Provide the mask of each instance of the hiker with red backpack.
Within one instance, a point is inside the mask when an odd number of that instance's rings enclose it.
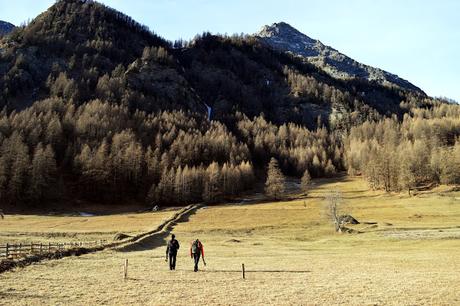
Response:
[[[204,249],[202,243],[198,240],[200,239],[196,239],[196,240],[192,242],[190,250],[190,255],[194,260],[194,272],[197,272],[198,270],[198,265],[200,257],[201,256],[202,256],[204,265],[206,266],[206,264],[204,256]]]

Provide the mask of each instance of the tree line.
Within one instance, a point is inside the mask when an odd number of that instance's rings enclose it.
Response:
[[[130,112],[127,107],[119,106],[96,100],[78,107],[60,98],[52,98],[36,103],[25,111],[8,113],[4,110],[0,115],[0,202],[5,203],[34,203],[60,199],[64,195],[80,195],[84,198],[99,201],[110,201],[127,199],[163,201],[168,204],[207,200],[211,201],[227,195],[232,195],[251,187],[254,177],[250,154],[247,146],[237,140],[221,123],[208,121],[204,118],[178,111],[149,114],[140,111]]]
[[[97,100],[78,106],[58,96],[35,103],[24,111],[7,113],[6,109],[0,113],[0,200],[4,203],[33,203],[57,200],[66,196],[78,195],[91,200],[108,202],[133,198],[140,201],[180,204],[201,201],[216,201],[225,197],[236,195],[252,187],[256,180],[264,180],[268,162],[273,156],[280,161],[280,167],[284,175],[302,176],[307,170],[313,177],[331,176],[344,168],[342,161],[343,150],[338,133],[329,133],[325,127],[312,131],[295,124],[276,125],[267,121],[261,116],[251,119],[240,113],[234,114],[234,123],[228,127],[219,121],[209,121],[204,115],[181,111],[166,111],[149,114],[142,111],[131,111],[128,107]]]
[[[251,119],[241,113],[234,114],[232,122],[227,125],[217,121],[209,121],[204,115],[181,111],[167,111],[152,113],[131,110],[127,107],[97,100],[78,106],[58,96],[35,103],[23,111],[8,113],[5,109],[0,114],[0,199],[2,203],[25,204],[53,201],[77,195],[90,200],[108,202],[133,199],[150,203],[181,204],[200,201],[216,201],[236,195],[252,187],[255,182],[265,180],[268,174],[278,187],[266,192],[278,197],[282,175],[302,177],[302,185],[306,188],[311,178],[329,176],[346,169],[351,174],[362,174],[373,188],[391,191],[398,191],[432,183],[460,184],[460,111],[458,106],[444,103],[433,104],[432,108],[411,108],[401,121],[397,117],[365,122],[346,131],[328,129],[324,127],[313,130],[292,123],[277,125],[260,116]]]
[[[409,190],[417,186],[429,185],[433,183],[460,184],[460,106],[453,104],[437,104],[430,108],[412,108],[404,117],[402,121],[392,118],[388,118],[373,122],[367,121],[361,125],[352,128],[345,139],[346,165],[350,174],[362,174],[367,180],[372,188],[392,191]]]

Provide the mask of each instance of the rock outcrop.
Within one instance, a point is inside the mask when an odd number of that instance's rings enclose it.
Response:
[[[0,37],[7,34],[11,32],[15,27],[14,25],[8,22],[2,21],[0,19]]]

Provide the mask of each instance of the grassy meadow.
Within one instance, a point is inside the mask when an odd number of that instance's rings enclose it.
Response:
[[[344,178],[331,180],[315,180],[311,190],[306,198],[292,201],[257,204],[224,204],[201,208],[185,222],[178,223],[173,230],[182,246],[178,256],[177,270],[170,272],[165,261],[165,247],[127,252],[110,250],[78,257],[70,257],[55,261],[47,261],[0,275],[0,304],[17,305],[54,304],[165,305],[170,304],[211,305],[318,305],[342,304],[347,305],[454,305],[460,303],[460,193],[444,188],[410,197],[406,194],[388,194],[368,190],[367,186],[360,178]],[[67,232],[75,231],[96,232],[139,231],[155,227],[165,217],[160,214],[125,215],[87,218],[93,223],[81,222],[56,223],[56,231]],[[377,222],[377,224],[360,224],[353,227],[362,234],[336,234],[326,215],[324,197],[330,190],[340,190],[343,196],[342,212],[349,213],[362,222]],[[207,267],[201,265],[202,271],[195,273],[188,252],[190,240],[200,238],[204,244]],[[51,230],[45,219],[14,216],[32,233]],[[122,268],[124,258],[129,260],[129,278],[123,281]],[[246,279],[242,280],[241,263],[247,267]],[[19,224],[16,228],[10,224],[11,231],[24,232]]]
[[[32,215],[7,215],[3,221],[1,219],[0,244],[11,243],[46,242],[70,242],[81,241],[112,240],[116,233],[121,232],[132,235],[142,233],[151,229],[153,225],[157,224],[171,216],[174,212],[172,209],[167,211],[141,213],[130,213],[101,216],[84,216]]]

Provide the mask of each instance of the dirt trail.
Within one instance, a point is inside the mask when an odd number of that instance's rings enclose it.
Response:
[[[194,214],[197,209],[201,208],[204,204],[196,204],[185,207],[168,219],[161,223],[158,227],[151,231],[136,236],[122,242],[113,247],[114,250],[122,252],[143,251],[141,250],[153,249],[162,245],[164,245],[164,240],[170,233],[174,227],[178,223],[183,222],[187,222],[190,215]]]

